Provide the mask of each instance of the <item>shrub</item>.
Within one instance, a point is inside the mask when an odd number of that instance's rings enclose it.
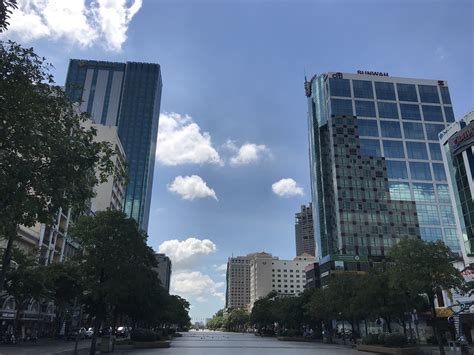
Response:
[[[382,333],[378,334],[371,334],[367,336],[363,339],[363,343],[367,345],[380,345],[388,347],[401,347],[405,346],[409,343],[406,338],[403,334],[395,333]]]
[[[159,334],[149,329],[137,328],[138,329],[134,329],[131,335],[131,339],[134,341],[143,341],[141,342],[154,341],[161,340],[161,338]]]
[[[301,334],[302,333],[297,330],[291,329],[287,329],[289,330],[284,331],[282,335],[291,337],[295,337],[301,335]]]
[[[379,334],[370,334],[363,338],[363,344],[370,345],[380,344],[379,339]]]

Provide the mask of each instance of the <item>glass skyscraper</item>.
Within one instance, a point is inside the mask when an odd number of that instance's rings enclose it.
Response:
[[[442,240],[455,252],[459,252],[458,231],[438,137],[439,133],[455,120],[446,81],[388,77],[387,73],[373,72],[360,72],[353,74],[331,72],[315,76],[304,84],[308,102],[308,113],[310,156],[310,166],[315,236],[319,259],[330,255],[339,254],[369,256],[376,259],[385,256],[389,248],[403,238],[420,237],[428,241]]]
[[[123,146],[127,157],[128,181],[124,205],[124,212],[136,220],[142,230],[147,231],[149,218],[157,136],[160,108],[162,85],[160,66],[156,64],[131,62],[121,63],[74,59],[70,61],[66,82],[66,92],[73,101],[80,103],[81,111],[89,113],[94,122],[100,124],[118,126],[119,137]]]

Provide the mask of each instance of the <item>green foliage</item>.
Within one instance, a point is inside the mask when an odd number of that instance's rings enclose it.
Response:
[[[5,31],[9,25],[9,19],[12,12],[14,10],[18,8],[17,1],[18,0],[1,0],[0,3],[0,33]]]
[[[397,333],[382,333],[378,334],[371,334],[363,339],[363,343],[367,345],[381,345],[386,347],[390,347],[397,348],[407,346],[408,342],[406,338],[403,334]]]
[[[162,340],[161,336],[156,332],[149,329],[137,328],[132,331],[131,336],[131,341],[150,342],[155,341]]]

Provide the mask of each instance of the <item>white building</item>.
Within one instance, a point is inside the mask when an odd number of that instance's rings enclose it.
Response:
[[[226,309],[241,308],[247,308],[250,302],[250,256],[238,256],[229,258],[228,257],[226,277]]]
[[[249,309],[252,308],[255,301],[266,296],[271,292],[274,291],[283,296],[298,296],[303,292],[306,281],[306,275],[305,270],[306,266],[315,262],[315,257],[308,254],[303,254],[291,260],[281,260],[277,257],[271,255],[263,252],[246,255],[250,258],[250,300]]]

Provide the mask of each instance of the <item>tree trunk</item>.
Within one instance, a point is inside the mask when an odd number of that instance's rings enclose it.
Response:
[[[428,297],[432,314],[433,318],[433,322],[432,326],[434,334],[435,337],[437,341],[440,354],[441,355],[445,355],[444,344],[443,346],[442,338],[439,333],[436,320],[436,313],[434,301],[434,294],[429,294]]]
[[[95,355],[96,351],[96,346],[98,333],[102,322],[101,317],[97,316],[96,317],[94,323],[94,330],[92,338],[91,345],[89,353],[89,355]]]
[[[4,229],[5,231],[5,235],[8,239],[7,246],[4,253],[2,263],[2,267],[0,271],[0,295],[3,291],[7,272],[10,266],[11,259],[13,247],[13,243],[17,233],[17,228],[16,224],[14,225],[8,226]]]

